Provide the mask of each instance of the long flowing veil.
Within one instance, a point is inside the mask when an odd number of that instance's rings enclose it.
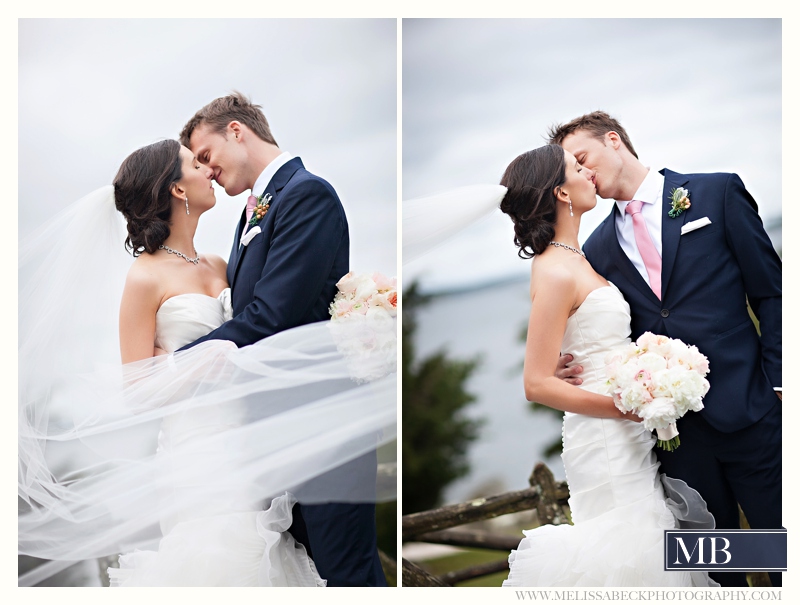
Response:
[[[385,501],[396,498],[396,319],[385,315],[358,322],[320,322],[288,330],[240,350],[226,341],[209,341],[186,351],[124,365],[119,362],[118,323],[119,302],[131,256],[124,251],[125,224],[113,204],[113,188],[104,186],[43,223],[34,235],[20,246],[18,543],[19,553],[48,561],[21,575],[19,585],[33,585],[76,562],[156,546],[164,529],[187,510],[210,509],[251,510],[290,490],[301,503]]]
[[[505,186],[483,184],[462,187],[434,195],[411,199],[403,201],[403,263],[405,264],[418,258],[446,241],[467,227],[481,220],[497,210],[507,190]]]

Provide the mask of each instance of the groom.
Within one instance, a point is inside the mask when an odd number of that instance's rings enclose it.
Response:
[[[299,158],[279,149],[259,105],[254,105],[239,92],[213,101],[198,111],[184,127],[180,135],[181,143],[190,148],[200,162],[213,170],[214,179],[232,197],[250,189],[251,195],[238,223],[227,269],[227,278],[232,290],[233,319],[186,347],[212,339],[233,341],[240,348],[289,328],[329,319],[328,308],[337,290],[336,282],[349,271],[349,239],[347,219],[337,194],[329,183],[307,171]],[[295,506],[290,533],[305,546],[327,586],[385,586],[386,582],[377,553],[374,504],[333,503]],[[358,458],[353,464],[353,469],[365,462]]]
[[[582,165],[595,172],[595,183],[599,197],[616,200],[611,213],[587,239],[583,250],[595,270],[620,289],[631,308],[632,339],[647,331],[672,337],[697,346],[709,359],[711,388],[704,399],[704,409],[677,421],[682,445],[675,451],[656,450],[663,473],[685,481],[704,497],[719,529],[739,529],[738,502],[752,529],[781,528],[781,414],[782,360],[781,345],[781,262],[764,230],[755,202],[736,173],[678,174],[666,168],[657,172],[641,163],[624,128],[607,113],[596,111],[550,129],[550,141],[570,151]],[[712,573],[712,577],[724,586],[747,585],[743,572]],[[558,375],[577,384],[580,368],[565,368],[569,355],[562,357]],[[671,193],[683,187],[689,205],[680,210],[682,194]],[[770,573],[773,586],[781,586],[781,573]],[[757,329],[748,315],[747,302],[760,323]]]

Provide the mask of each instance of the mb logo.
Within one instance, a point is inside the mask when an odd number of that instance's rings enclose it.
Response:
[[[731,561],[731,555],[729,549],[731,543],[727,538],[716,536],[712,537],[700,536],[693,537],[695,541],[691,549],[685,544],[683,536],[677,536],[674,538],[678,547],[675,560],[671,563],[676,566],[680,565],[697,566],[709,564],[714,565],[720,564],[725,565]]]
[[[665,570],[702,571],[786,571],[787,557],[787,534],[785,529],[777,530],[665,530]]]

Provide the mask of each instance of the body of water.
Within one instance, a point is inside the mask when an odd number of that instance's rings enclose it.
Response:
[[[451,359],[468,359],[480,354],[482,361],[466,384],[467,390],[478,398],[464,411],[468,417],[485,419],[479,438],[469,446],[468,455],[471,471],[469,475],[451,484],[445,492],[445,503],[455,503],[471,498],[479,491],[494,493],[528,487],[527,480],[536,462],[543,461],[550,467],[557,479],[564,479],[564,470],[559,456],[545,458],[542,451],[561,434],[561,419],[548,411],[531,411],[524,395],[522,375],[524,344],[518,336],[526,325],[530,309],[528,278],[523,278],[468,291],[438,296],[418,311],[418,328],[416,336],[419,359],[443,348]]]

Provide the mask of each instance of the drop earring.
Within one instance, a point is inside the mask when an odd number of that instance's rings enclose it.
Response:
[[[569,205],[570,215],[571,217],[574,216],[573,211],[571,199],[569,201]],[[187,207],[187,214],[188,212],[188,205]]]
[[[189,209],[188,198],[189,197],[185,196],[186,213],[188,215],[190,214]]]

